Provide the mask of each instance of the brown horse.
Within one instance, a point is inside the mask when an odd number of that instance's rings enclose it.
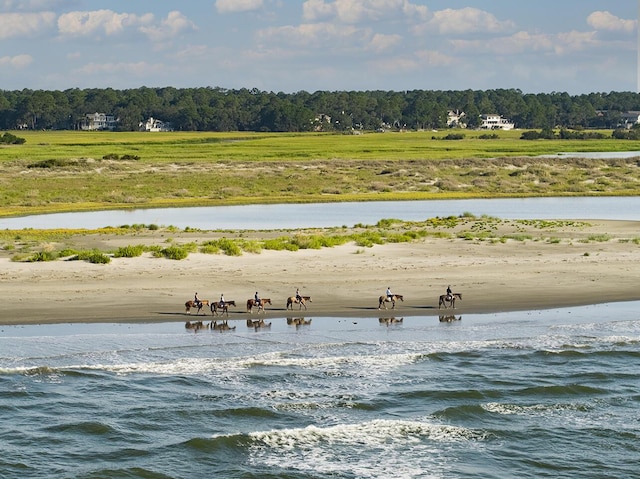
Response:
[[[192,308],[197,308],[197,310],[196,314],[199,314],[203,307],[204,305],[209,306],[209,301],[207,300],[202,300],[198,303],[194,302],[196,301],[190,300],[185,303],[185,310],[187,314],[190,314]]]
[[[252,308],[257,306],[258,310],[258,314],[259,313],[261,309],[264,313],[264,308],[266,303],[271,305],[271,299],[269,298],[264,298],[260,300],[258,304],[254,299],[248,299],[247,302],[247,312],[252,313]]]
[[[439,300],[439,308],[440,310],[443,306],[446,310],[448,308],[447,303],[449,303],[450,307],[455,310],[455,304],[456,298],[462,301],[462,297],[461,293],[452,293],[451,298],[449,300],[448,295],[444,294],[445,295],[440,295]]]
[[[293,304],[300,304],[299,309],[299,310],[304,306],[306,311],[307,308],[305,303],[308,301],[308,302],[312,302],[312,300],[310,296],[301,296],[301,299],[299,300],[294,296],[287,298],[286,310],[287,308],[288,310],[291,305],[291,310],[293,310]]]
[[[392,309],[395,309],[395,304],[397,300],[403,301],[403,295],[395,294],[394,295],[388,296],[384,295],[379,297],[379,304],[378,309],[380,310],[383,305],[385,310],[386,309],[387,309],[385,302],[391,302],[392,304]]]
[[[235,301],[231,300],[227,300],[222,306],[219,302],[212,302],[210,307],[212,315],[218,315],[218,310],[220,310],[220,314],[225,314],[225,312],[228,317],[228,310],[229,306],[234,306],[235,308],[236,304]]]

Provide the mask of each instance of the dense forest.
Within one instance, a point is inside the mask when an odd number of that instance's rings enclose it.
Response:
[[[561,92],[526,94],[516,89],[448,91],[330,91],[278,93],[246,89],[232,90],[220,88],[154,88],[142,87],[128,90],[102,89],[70,89],[62,91],[30,90],[0,91],[0,129],[11,130],[18,128],[39,129],[78,129],[86,114],[98,112],[116,116],[119,130],[126,131],[138,130],[140,122],[151,117],[170,123],[175,130],[190,131],[244,131],[289,132],[320,130],[328,131],[375,130],[380,128],[439,129],[447,127],[447,111],[455,110],[465,111],[468,128],[478,127],[480,114],[498,114],[513,121],[517,128],[529,129],[568,128],[615,128],[620,124],[622,112],[640,110],[640,94],[628,92],[593,93],[574,96]]]

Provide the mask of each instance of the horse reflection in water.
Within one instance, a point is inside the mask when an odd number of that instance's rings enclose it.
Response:
[[[227,320],[225,320],[219,324],[216,320],[209,323],[205,323],[202,321],[193,321],[195,322],[187,321],[184,328],[193,330],[196,332],[203,329],[208,329],[222,331],[231,330],[235,330],[236,328],[235,326],[231,327],[228,324]]]
[[[261,329],[268,329],[270,328],[272,323],[271,322],[267,323],[263,319],[257,320],[247,319],[246,321],[247,327],[251,328],[252,327],[257,331]]]
[[[457,317],[454,315],[440,315],[439,317],[439,321],[442,322],[453,322],[462,320],[462,316]]]
[[[303,326],[310,326],[312,321],[312,319],[305,320],[305,318],[290,318],[290,317],[286,319],[288,325],[292,325],[296,327],[296,329],[297,329]]]
[[[392,317],[390,318],[379,318],[379,323],[388,326],[395,324],[399,324],[403,323],[403,318],[398,318]]]

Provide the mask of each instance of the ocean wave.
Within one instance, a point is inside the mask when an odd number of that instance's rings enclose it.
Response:
[[[583,403],[567,403],[545,404],[524,405],[501,403],[490,403],[482,404],[480,407],[485,410],[492,413],[504,415],[545,416],[552,414],[563,413],[568,411],[585,412],[591,411],[593,407]]]

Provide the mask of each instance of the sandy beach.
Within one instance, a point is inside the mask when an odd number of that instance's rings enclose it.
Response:
[[[246,302],[258,290],[260,297],[273,300],[260,317],[377,317],[454,314],[452,310],[438,309],[438,298],[449,285],[464,298],[456,303],[455,314],[532,310],[640,299],[640,221],[589,221],[589,226],[565,231],[544,232],[525,240],[487,241],[431,237],[411,243],[387,244],[364,248],[351,244],[330,248],[295,251],[265,251],[235,257],[195,253],[180,261],[152,257],[149,253],[137,258],[115,258],[107,265],[79,261],[13,262],[7,257],[0,258],[0,324],[37,324],[57,322],[108,322],[131,321],[142,322],[212,320],[211,312],[207,309],[197,317],[194,311],[187,315],[184,305],[197,291],[200,299],[218,300],[221,294],[238,305],[229,309],[229,320],[259,317],[246,311]],[[405,298],[393,310],[378,310],[378,298],[388,287]],[[303,295],[312,297],[307,310],[286,310],[287,297],[295,294],[297,287]],[[115,237],[104,241],[122,244],[127,238]],[[607,239],[592,240],[599,235],[606,235]]]

